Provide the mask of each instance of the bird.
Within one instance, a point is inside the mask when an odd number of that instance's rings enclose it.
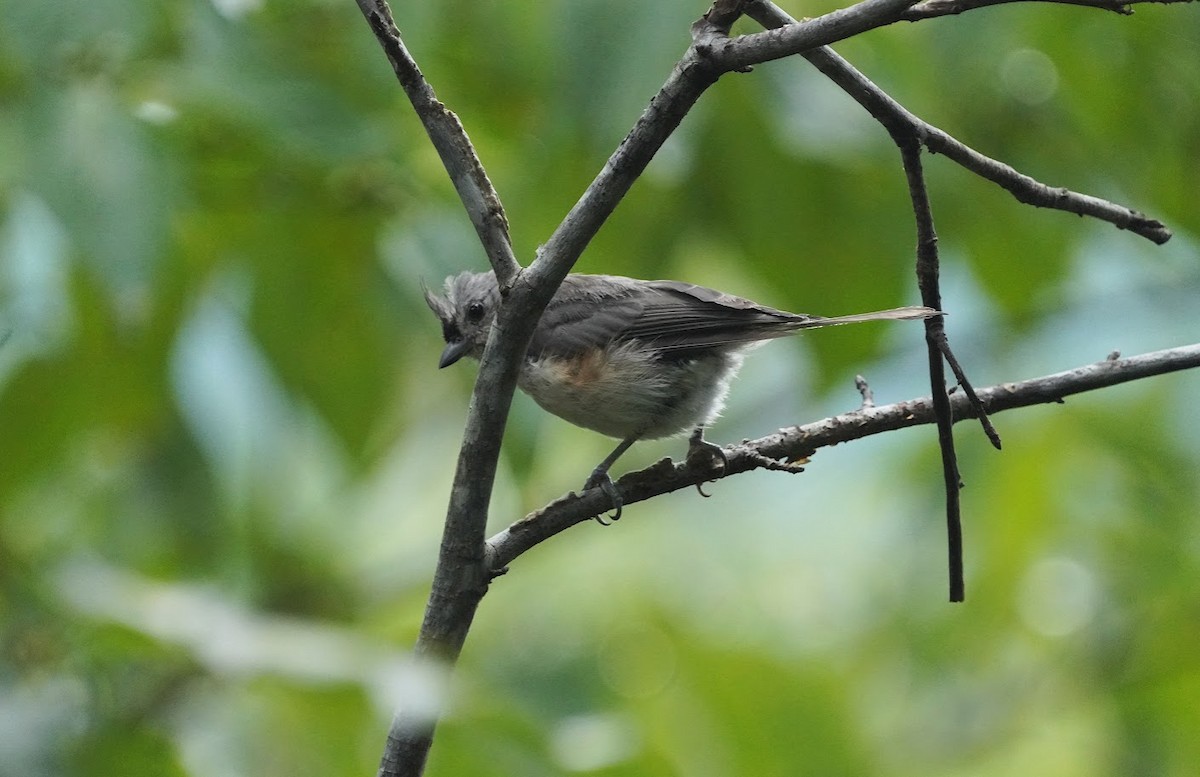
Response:
[[[608,472],[617,459],[637,441],[658,439],[690,432],[689,457],[705,451],[722,465],[727,462],[721,448],[703,439],[704,429],[717,418],[747,352],[765,342],[807,329],[878,320],[918,320],[942,314],[933,308],[917,306],[832,317],[787,312],[706,287],[673,280],[643,280],[613,275],[568,274],[544,311],[534,331],[519,372],[517,385],[545,410],[573,424],[621,441],[593,470],[582,488],[601,488],[614,505],[613,521],[621,517],[622,499]],[[440,322],[445,346],[438,361],[441,369],[467,358],[480,359],[502,298],[493,272],[463,272],[446,278],[442,295],[424,288],[425,301]]]

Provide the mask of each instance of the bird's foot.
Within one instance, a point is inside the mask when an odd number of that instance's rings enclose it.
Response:
[[[711,466],[719,471],[718,477],[723,476],[728,466],[728,458],[722,447],[703,439],[703,429],[697,428],[689,439],[689,445],[687,459],[690,463],[699,457],[708,457]],[[696,487],[701,496],[706,498],[712,496],[703,490],[703,483],[697,483]]]
[[[623,504],[623,500],[619,491],[606,469],[602,469],[598,467],[591,474],[583,487],[586,490],[599,487],[604,494],[612,501],[614,512],[606,516],[602,515],[595,516],[595,520],[602,526],[607,526],[621,518]]]

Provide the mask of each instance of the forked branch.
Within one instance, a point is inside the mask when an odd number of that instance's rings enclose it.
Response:
[[[861,105],[890,133],[913,134],[931,152],[945,156],[971,172],[1002,187],[1024,204],[1054,209],[1102,220],[1159,244],[1167,242],[1172,234],[1162,223],[1131,208],[1093,196],[1046,184],[976,150],[910,112],[829,47],[824,46],[801,53],[807,60]],[[752,0],[747,7],[747,15],[765,27],[779,28],[800,23],[769,0]],[[1083,6],[1105,7],[1098,3],[1080,2]]]

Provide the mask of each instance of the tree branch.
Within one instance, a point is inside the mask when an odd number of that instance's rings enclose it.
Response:
[[[935,422],[934,402],[930,396],[886,405],[868,406],[802,426],[789,428],[762,438],[726,447],[727,466],[718,473],[705,463],[673,462],[666,458],[644,469],[624,475],[619,481],[625,506],[705,482],[760,468],[764,459],[779,462],[799,461],[811,456],[820,449],[882,433]],[[1178,371],[1200,368],[1200,343],[1126,358],[1109,359],[1051,375],[1014,383],[1005,383],[978,390],[978,396],[989,414],[1040,404],[1062,403],[1065,397]],[[571,493],[534,512],[488,540],[488,566],[496,573],[528,550],[572,526],[612,509],[612,505],[599,488],[580,493]],[[949,397],[955,422],[974,417],[974,411],[965,394],[957,393]]]
[[[914,115],[833,50],[823,46],[801,53],[807,60],[860,104],[892,134],[904,130],[915,134],[929,151],[944,155],[968,170],[1002,187],[1024,204],[1060,210],[1109,222],[1120,229],[1128,230],[1157,244],[1166,243],[1172,234],[1161,222],[1127,207],[1092,196],[1045,184],[971,148],[940,129]],[[769,0],[751,0],[746,9],[746,14],[765,27],[774,29],[801,24]]]
[[[449,504],[438,565],[415,653],[449,663],[457,659],[491,575],[537,541],[527,528],[554,526],[555,506],[509,528],[506,536],[519,539],[483,541],[500,443],[520,366],[539,316],[572,266],[660,147],[707,88],[726,72],[747,70],[752,64],[804,51],[811,58],[829,50],[816,48],[904,18],[914,0],[870,0],[788,28],[728,39],[729,27],[743,11],[747,0],[720,0],[692,29],[693,41],[664,85],[586,191],[550,237],[528,269],[522,271],[512,251],[503,207],[457,117],[440,103],[401,40],[384,0],[356,0],[442,159],[497,274],[504,300],[484,353],[471,404]],[[922,121],[911,124],[923,144],[1006,186],[1024,201],[1094,215],[1135,231],[1159,224],[1110,203],[1045,187],[957,143]],[[380,769],[382,775],[421,775],[437,721],[402,708],[394,718]],[[799,468],[772,454],[770,446],[735,453],[723,475],[763,466],[793,471]],[[595,490],[565,499],[568,508],[596,507],[578,520],[597,515],[610,507],[602,493]],[[629,504],[650,496],[634,483],[625,490]],[[677,480],[677,468],[666,461],[655,467]],[[714,476],[712,471],[687,470],[696,476],[691,485]]]
[[[746,70],[753,65],[803,53],[817,47],[830,44],[900,20],[905,12],[917,0],[866,0],[855,5],[792,25],[778,26],[761,33],[748,34],[726,39],[713,47],[712,56],[715,63],[725,72]],[[753,0],[747,0],[747,12]]]
[[[928,368],[942,461],[945,496],[949,575],[949,598],[951,602],[962,602],[965,598],[962,552],[963,547],[960,498],[961,482],[953,436],[954,421],[946,386],[942,348],[949,348],[944,325],[944,318],[940,316],[925,320]],[[914,136],[897,134],[893,138],[900,151],[916,222],[916,273],[923,304],[941,311],[940,272],[937,239],[922,165],[919,141]]]
[[[519,269],[511,245],[508,222],[503,206],[458,117],[439,101],[403,42],[385,0],[355,0],[388,58],[399,81],[439,155],[486,252],[492,266],[502,284],[507,284]]]
[[[924,305],[943,310],[938,289],[937,246],[919,152],[920,145],[946,155],[964,167],[1010,191],[1018,201],[1037,206],[1045,206],[1102,219],[1161,244],[1172,235],[1161,223],[1126,208],[1092,196],[1050,187],[972,149],[912,114],[827,46],[801,53],[805,58],[868,110],[887,130],[901,150],[917,223],[917,275]],[[951,601],[962,601],[965,593],[962,565],[962,538],[959,492],[961,486],[948,407],[942,398],[945,387],[943,357],[948,361],[992,444],[999,449],[1000,440],[949,345],[942,318],[925,321],[932,392],[939,415],[938,425],[946,493],[946,513]],[[783,29],[798,23],[769,0],[752,0],[745,11],[766,28]]]
[[[729,27],[747,4],[744,0],[719,0],[692,28],[693,42],[673,70],[668,79],[597,176],[540,251],[539,256],[524,275],[532,285],[550,281],[535,298],[543,308],[571,267],[655,154],[706,89],[726,72],[745,71],[752,65],[831,43],[895,21],[915,0],[867,0],[791,27],[729,39]]]
[[[692,25],[693,42],[629,134],[541,250],[529,269],[522,271],[512,254],[502,207],[457,118],[439,102],[404,45],[384,0],[356,0],[442,159],[487,251],[500,283],[503,301],[481,360],[449,502],[437,567],[415,652],[419,656],[453,664],[457,659],[489,579],[484,557],[484,534],[500,445],[520,366],[541,313],[574,263],[661,146],[704,91],[734,64],[722,66],[712,52],[727,40],[728,26],[741,12],[742,0],[719,0],[720,10]],[[411,710],[401,709],[394,716],[380,768],[381,776],[420,775],[423,770],[436,721]],[[896,12],[915,0],[870,0],[815,20],[785,36],[821,45],[897,19]]]
[[[909,22],[949,15],[953,15],[980,8],[1017,2],[1028,2],[1032,1],[1081,6],[1114,12],[1123,15],[1130,15],[1134,12],[1131,6],[1137,3],[1171,4],[1176,3],[1194,2],[1194,0],[925,0],[916,4],[903,14],[901,18]]]
[[[519,327],[507,337],[493,337],[475,386],[447,511],[440,551],[431,591],[414,653],[417,659],[449,664],[456,661],[490,578],[484,563],[484,540],[489,506],[501,442],[523,354],[537,316],[524,328]],[[521,270],[513,253],[503,206],[458,118],[441,103],[405,47],[384,0],[356,0],[383,49],[443,163],[504,289]],[[413,777],[422,774],[437,721],[425,709],[399,708],[393,717],[378,774]]]

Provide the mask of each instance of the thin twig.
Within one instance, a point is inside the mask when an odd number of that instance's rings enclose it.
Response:
[[[957,14],[980,8],[1017,2],[1025,2],[1033,0],[925,0],[914,5],[901,17],[905,20],[913,21]],[[1195,0],[1035,0],[1041,2],[1089,7],[1128,16],[1133,13],[1132,5],[1140,3],[1166,4],[1192,2]]]
[[[946,340],[943,317],[933,317],[925,321],[929,371],[933,403],[936,412],[939,443],[942,460],[945,492],[949,577],[949,598],[951,602],[962,602],[965,597],[960,493],[961,481],[953,439],[953,418],[945,379],[942,343]],[[942,309],[939,276],[939,261],[936,233],[921,161],[921,149],[915,137],[896,135],[895,140],[900,150],[916,222],[917,240],[916,272],[923,304],[938,310]]]
[[[937,342],[940,351],[956,377],[958,384],[962,388],[973,408],[974,415],[978,418],[988,439],[997,450],[1002,449],[1002,441],[998,432],[992,423],[964,370],[953,352],[943,329]]]
[[[891,404],[866,407],[725,448],[727,464],[716,480],[756,469],[762,459],[777,461],[799,461],[823,448],[887,432],[936,422],[933,397],[924,397]],[[1124,358],[1110,359],[1034,379],[997,385],[977,390],[981,402],[991,414],[1039,404],[1061,403],[1065,397],[1178,371],[1200,368],[1200,343]],[[528,550],[576,524],[584,522],[613,508],[600,488],[577,494],[571,493],[534,512],[488,540],[488,564],[491,569],[501,569]],[[619,481],[626,509],[632,504],[715,479],[710,467],[662,460],[642,470],[625,474]],[[955,422],[973,417],[973,407],[964,394],[950,397]]]
[[[862,401],[861,407],[871,407],[875,406],[874,396],[868,382],[864,376],[860,375],[856,375],[855,380],[855,385],[860,394]]]
[[[891,133],[903,127],[914,133],[931,152],[944,155],[961,166],[1007,190],[1020,202],[1038,207],[1045,207],[1099,219],[1160,244],[1170,239],[1172,233],[1161,222],[1127,207],[1092,196],[1045,184],[973,149],[907,110],[847,61],[827,46],[803,52],[806,59],[860,104]],[[746,8],[747,15],[771,30],[800,23],[769,0],[752,0]]]
[[[404,44],[385,0],[357,0],[358,5],[387,56],[399,81],[439,155],[501,283],[506,286],[520,269],[512,250],[508,222],[503,206],[458,117],[441,103]]]

